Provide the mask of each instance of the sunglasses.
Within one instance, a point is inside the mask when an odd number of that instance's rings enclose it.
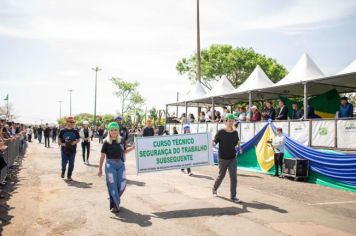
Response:
[[[75,124],[75,122],[74,122],[70,122],[68,123]]]
[[[111,129],[110,132],[113,131],[118,131],[118,129]]]

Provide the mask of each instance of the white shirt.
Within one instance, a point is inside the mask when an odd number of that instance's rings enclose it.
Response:
[[[273,144],[275,151],[275,153],[284,153],[285,145],[285,138],[282,133],[282,135],[281,136],[277,135],[275,137],[273,140]]]

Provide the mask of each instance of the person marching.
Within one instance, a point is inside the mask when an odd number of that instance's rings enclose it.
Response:
[[[125,142],[125,148],[126,146],[126,142],[128,139],[128,137],[129,133],[127,128],[123,123],[123,118],[121,116],[117,116],[114,121],[119,125],[119,130],[121,138],[122,137]]]
[[[105,172],[106,178],[106,182],[110,198],[110,210],[114,213],[118,213],[120,209],[120,198],[124,191],[126,186],[126,175],[124,159],[124,153],[128,152],[134,149],[134,147],[130,147],[125,150],[123,137],[121,137],[119,129],[119,125],[115,122],[110,122],[107,128],[108,133],[101,150],[101,154],[100,159],[98,176],[101,177],[104,160],[106,157]]]
[[[274,176],[276,176],[283,177],[283,162],[285,141],[285,137],[284,137],[282,128],[277,128],[277,134],[273,140],[272,145],[272,146],[274,150],[274,156],[275,172]],[[279,167],[281,171],[281,176],[279,174]]]
[[[72,174],[74,167],[75,158],[77,145],[80,141],[80,137],[79,133],[75,128],[74,130],[75,121],[73,117],[67,117],[66,120],[66,127],[61,130],[59,134],[58,141],[58,142],[61,147],[61,151],[62,167],[61,178],[64,178],[67,164],[68,162],[68,166],[67,179],[68,181],[72,181]]]
[[[242,148],[240,147],[240,143],[238,133],[234,127],[235,119],[234,114],[228,113],[225,117],[225,128],[218,131],[213,141],[213,146],[219,144],[218,158],[219,160],[219,173],[217,178],[215,181],[212,192],[213,192],[213,196],[217,196],[217,190],[221,184],[226,174],[227,170],[229,171],[230,181],[230,189],[231,199],[233,202],[240,203],[241,201],[237,196],[237,168],[236,147],[240,148],[239,149],[240,153],[242,153]]]
[[[56,143],[57,141],[58,128],[55,126],[53,126],[52,131],[52,143]]]
[[[50,148],[50,139],[51,129],[48,125],[48,124],[47,122],[44,130],[45,146],[46,147]]]
[[[83,127],[80,131],[79,133],[82,140],[81,144],[82,148],[82,152],[83,162],[85,164],[89,164],[90,146],[90,140],[92,135],[92,131],[89,127],[89,122],[85,120],[84,122],[83,120]],[[86,154],[86,161],[85,158],[85,152]]]
[[[152,122],[151,120],[147,120],[146,122],[146,126],[143,130],[143,135],[141,136],[145,137],[150,136],[154,136],[155,133],[153,128],[152,126]]]

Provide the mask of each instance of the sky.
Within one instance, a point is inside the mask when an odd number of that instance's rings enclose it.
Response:
[[[91,68],[97,66],[103,69],[98,74],[97,114],[114,113],[120,111],[120,101],[114,95],[115,88],[109,79],[114,76],[131,82],[136,81],[140,82],[139,91],[145,98],[147,109],[154,106],[163,110],[166,104],[175,101],[177,92],[184,93],[189,90],[190,82],[185,76],[178,74],[175,68],[177,61],[194,53],[196,49],[196,0],[133,0],[129,1],[115,0],[0,0],[0,105],[6,105],[2,99],[8,94],[18,121],[36,123],[41,121],[50,123],[59,118],[59,100],[62,100],[62,116],[69,115],[69,89],[73,89],[72,100],[72,113],[94,113],[94,91],[95,73]],[[276,59],[288,69],[292,68],[304,52],[308,53],[325,74],[330,75],[337,73],[356,59],[356,0],[248,0],[200,0],[201,47],[206,48],[213,44],[230,44],[237,47],[252,47],[255,51]]]

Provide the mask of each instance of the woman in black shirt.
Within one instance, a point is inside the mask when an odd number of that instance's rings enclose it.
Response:
[[[107,129],[109,133],[102,147],[99,167],[99,171],[98,176],[101,177],[102,175],[102,168],[105,157],[106,157],[105,172],[107,185],[110,198],[110,208],[111,212],[115,213],[119,212],[120,208],[120,198],[124,191],[126,186],[126,179],[124,159],[124,153],[130,151],[135,148],[131,147],[124,150],[124,141],[119,133],[119,126],[116,122],[112,122],[108,125]]]

